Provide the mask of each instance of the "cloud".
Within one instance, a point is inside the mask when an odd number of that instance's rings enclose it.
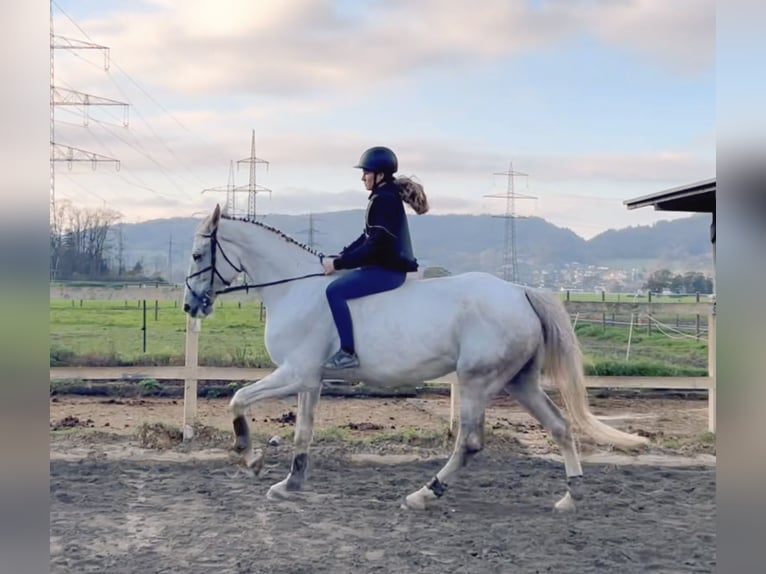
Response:
[[[537,50],[563,47],[576,38],[593,35],[602,43],[685,73],[694,73],[711,66],[714,29],[712,0],[663,2],[658,0],[510,2],[506,0],[484,0],[481,11],[469,3],[454,3],[448,11],[439,0],[339,3],[328,0],[286,0],[281,2],[148,0],[139,11],[103,12],[79,22],[92,41],[106,43],[121,67],[112,67],[106,91],[101,55],[57,54],[57,75],[63,85],[115,98],[152,103],[132,108],[129,129],[98,124],[96,107],[90,129],[57,126],[56,140],[121,159],[121,171],[104,179],[88,178],[99,197],[115,200],[132,213],[144,206],[149,212],[198,209],[212,200],[200,190],[226,184],[229,162],[249,155],[250,127],[257,126],[257,155],[271,162],[269,173],[259,170],[259,182],[275,190],[271,202],[275,209],[351,209],[363,205],[362,190],[343,191],[358,182],[351,166],[370,142],[364,126],[320,128],[322,123],[384,81],[389,86],[419,78],[415,72],[437,68],[457,75],[464,69]],[[709,133],[683,147],[646,153],[590,153],[555,155],[512,152],[515,168],[530,173],[531,190],[547,185],[648,184],[682,183],[708,177],[716,171]],[[398,152],[403,174],[417,174],[433,197],[433,211],[472,212],[485,205],[478,198],[502,180],[492,174],[507,167],[510,151],[481,142],[400,135],[387,142]],[[73,37],[83,37],[64,17],[56,16],[56,32]],[[141,81],[150,95],[122,75],[122,68]],[[57,117],[78,123],[81,117],[59,109]],[[67,190],[67,179],[62,177],[63,191],[94,199],[76,188]],[[242,184],[248,173],[240,166],[236,182]],[[160,99],[173,110],[171,114],[153,99]]]
[[[228,177],[229,159],[245,158],[249,153],[249,133],[230,129],[225,121],[210,128],[205,141],[184,137],[179,130],[165,132],[173,142],[172,153],[158,140],[138,138],[122,128],[112,128],[96,140],[78,140],[71,134],[68,142],[122,159],[121,170],[117,173],[107,165],[86,181],[105,190],[97,193],[111,197],[126,194],[115,190],[128,187],[130,194],[152,193],[159,198],[185,198],[198,202],[202,189],[225,188]],[[263,200],[277,209],[292,209],[304,205],[323,210],[354,208],[363,203],[361,185],[352,166],[366,145],[361,136],[354,134],[279,132],[257,137],[257,154],[270,162],[270,170],[258,167],[258,183],[274,190],[273,198]],[[696,144],[690,143],[691,148],[643,153],[590,153],[563,155],[519,153],[513,155],[514,169],[527,173],[531,194],[542,187],[575,185],[586,189],[594,185],[631,186],[642,185],[654,189],[707,178],[715,174],[715,156],[696,153]],[[400,158],[401,174],[418,176],[428,193],[434,192],[434,211],[451,210],[462,213],[482,208],[471,199],[506,188],[504,177],[492,174],[507,169],[507,152],[459,141],[453,143],[425,138],[401,140],[392,144]],[[234,173],[236,186],[244,185],[248,178],[247,164],[242,164]],[[73,173],[89,172],[90,165],[74,168]],[[65,189],[68,183],[65,177],[58,182]],[[93,130],[81,130],[84,136],[93,135]]]
[[[301,214],[321,212],[341,211],[351,209],[365,209],[368,195],[362,190],[348,190],[337,192],[330,192],[307,189],[286,188],[274,193],[270,196],[258,196],[259,203],[264,212],[274,213]]]
[[[632,182],[684,181],[698,179],[703,179],[714,175],[716,162],[689,153],[681,152],[656,152],[637,154],[594,154],[570,157],[549,157],[541,156],[521,157],[520,165],[524,165],[536,178],[547,181],[595,181]]]
[[[629,1],[600,2],[592,3],[585,12],[585,19],[588,27],[594,35],[610,46],[649,58],[653,62],[671,71],[692,74],[711,69],[715,61],[716,10],[714,0],[633,0]]]
[[[543,2],[538,6],[526,1],[483,0],[480,9],[468,2],[451,3],[449,11],[440,0],[371,2],[353,12],[332,0],[285,0],[278,2],[253,2],[249,0],[189,0],[181,3],[168,0],[156,0],[148,4],[154,9],[128,13],[121,11],[82,22],[94,40],[108,43],[114,56],[129,72],[178,95],[262,94],[305,99],[309,93],[342,90],[349,97],[388,82],[406,82],[411,73],[436,67],[455,72],[462,68],[565,44],[577,37],[594,36],[613,48],[624,50],[676,71],[696,73],[714,64],[715,13],[713,0],[632,0],[609,2]],[[66,28],[67,22],[59,17],[56,24]]]

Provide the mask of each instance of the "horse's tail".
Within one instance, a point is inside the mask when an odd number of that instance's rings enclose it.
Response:
[[[545,344],[543,370],[555,382],[571,421],[574,425],[597,442],[626,447],[645,445],[649,440],[636,434],[625,433],[602,422],[593,415],[588,406],[581,351],[575,332],[571,325],[570,318],[562,301],[553,293],[526,288],[525,291],[527,298],[542,324]]]

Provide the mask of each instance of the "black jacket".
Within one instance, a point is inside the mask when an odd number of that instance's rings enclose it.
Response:
[[[374,188],[369,197],[366,215],[365,230],[355,241],[343,249],[334,263],[336,269],[349,269],[366,266],[377,266],[392,270],[409,272],[418,270],[418,264],[413,254],[406,213],[396,183],[388,181]]]

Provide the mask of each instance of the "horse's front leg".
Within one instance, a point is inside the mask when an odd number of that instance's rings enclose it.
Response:
[[[288,497],[290,492],[300,491],[303,486],[308,460],[309,450],[313,435],[314,413],[321,394],[321,384],[309,391],[302,392],[298,396],[298,411],[296,423],[294,442],[294,450],[291,469],[286,478],[270,488],[267,495],[271,499]]]
[[[302,391],[308,379],[295,370],[283,365],[261,380],[246,386],[238,390],[233,397],[229,406],[233,416],[233,428],[235,436],[234,451],[243,454],[245,464],[257,472],[261,471],[263,464],[263,454],[262,450],[253,451],[250,433],[246,417],[246,412],[250,405],[259,400],[284,397]]]

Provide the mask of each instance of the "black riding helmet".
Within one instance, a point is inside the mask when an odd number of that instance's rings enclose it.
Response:
[[[379,146],[367,149],[362,155],[358,164],[354,167],[363,169],[363,170],[375,173],[383,173],[387,175],[392,175],[398,171],[398,161],[394,152],[390,148]]]

